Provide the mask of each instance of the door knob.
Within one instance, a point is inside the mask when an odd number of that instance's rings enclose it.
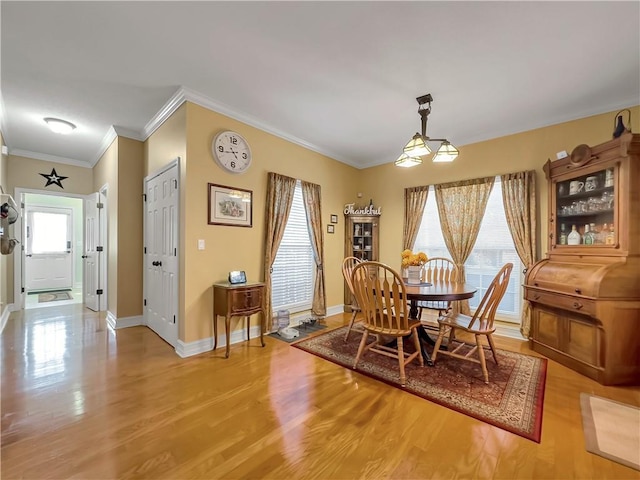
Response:
[[[84,259],[89,257],[86,255],[82,255],[81,258]]]

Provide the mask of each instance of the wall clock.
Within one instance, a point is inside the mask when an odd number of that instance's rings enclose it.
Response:
[[[229,172],[238,174],[247,171],[251,164],[252,156],[248,142],[238,133],[231,131],[222,131],[215,136],[212,145],[212,153],[215,160],[221,167]]]

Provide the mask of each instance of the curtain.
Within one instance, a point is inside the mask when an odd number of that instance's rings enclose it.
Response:
[[[429,190],[428,186],[405,188],[404,207],[403,242],[402,250],[412,249],[418,234],[419,229],[427,199]]]
[[[324,317],[326,314],[326,305],[325,276],[323,267],[324,259],[324,246],[322,222],[321,207],[321,186],[303,181],[301,181],[303,200],[307,218],[307,223],[316,265],[316,272],[312,305],[312,314]]]
[[[507,222],[517,253],[525,267],[525,273],[537,261],[536,250],[536,194],[535,171],[526,171],[501,175],[503,201]],[[530,302],[526,300],[524,301],[520,331],[524,338],[529,338],[532,310]]]
[[[267,195],[265,209],[266,224],[265,235],[265,262],[264,267],[265,289],[265,310],[266,314],[265,325],[266,332],[271,332],[273,320],[272,315],[271,294],[272,290],[271,281],[272,266],[275,260],[281,240],[283,236],[293,201],[293,197],[295,191],[296,179],[278,174],[270,171],[268,175]]]
[[[459,271],[459,282],[466,282],[464,264],[473,249],[485,211],[488,199],[496,177],[486,177],[477,179],[436,185],[435,189],[437,206],[444,240],[450,254]],[[458,307],[461,313],[470,314],[468,299],[458,302]]]

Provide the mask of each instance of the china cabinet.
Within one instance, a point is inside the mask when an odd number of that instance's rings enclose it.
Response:
[[[603,384],[640,384],[640,135],[627,133],[618,138],[591,148],[585,145],[576,146],[570,157],[545,164],[544,169],[549,184],[548,241],[548,256],[530,268],[525,279],[525,297],[533,306],[530,342],[533,349]]]
[[[379,233],[380,213],[376,214],[356,215],[345,214],[345,257],[352,256],[360,259],[364,261],[375,261],[379,260]],[[350,291],[345,281],[344,294],[344,298],[347,312],[351,310],[348,306],[352,304],[352,300]]]

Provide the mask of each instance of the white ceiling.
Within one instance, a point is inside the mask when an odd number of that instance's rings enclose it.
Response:
[[[432,137],[446,137],[457,146],[640,104],[640,2],[69,2],[15,2],[1,1],[1,127],[10,153],[87,166],[94,165],[114,131],[133,138],[146,139],[170,99],[186,98],[359,168],[393,161],[420,126],[416,97],[430,92],[434,99],[426,133]],[[50,116],[72,121],[78,128],[67,137],[50,133],[41,118]]]

